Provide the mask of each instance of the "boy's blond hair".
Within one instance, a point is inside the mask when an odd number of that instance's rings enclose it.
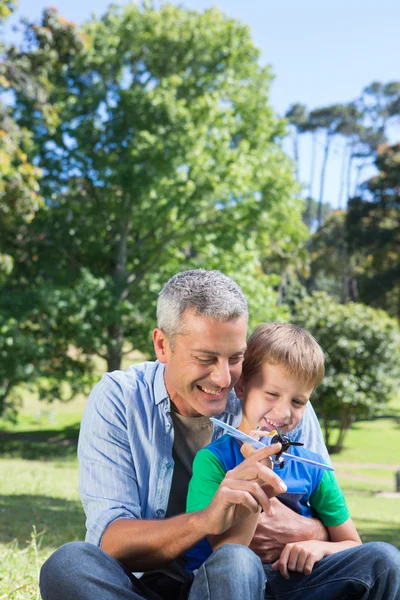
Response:
[[[243,364],[243,375],[245,382],[254,375],[260,372],[264,363],[281,366],[289,376],[296,377],[304,383],[312,385],[313,389],[317,388],[324,376],[324,352],[312,335],[306,330],[291,324],[275,322],[258,326],[249,338]]]

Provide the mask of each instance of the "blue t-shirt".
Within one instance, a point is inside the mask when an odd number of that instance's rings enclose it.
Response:
[[[341,524],[349,518],[349,514],[344,497],[333,472],[320,469],[294,460],[286,459],[286,465],[281,469],[277,465],[274,469],[287,485],[287,491],[276,497],[290,508],[305,517],[317,516],[327,527]],[[204,509],[208,506],[225,475],[227,471],[234,468],[244,460],[240,450],[240,443],[230,435],[226,434],[198,452],[193,463],[193,474],[189,486],[187,502],[187,512],[191,512]],[[207,539],[203,539],[186,553],[187,563],[187,568],[191,571],[198,568],[213,551]],[[293,446],[289,449],[292,454],[319,462],[325,462],[321,456],[302,447]]]

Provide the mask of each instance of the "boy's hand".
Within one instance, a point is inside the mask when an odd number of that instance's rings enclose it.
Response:
[[[309,575],[312,571],[314,564],[320,560],[326,555],[322,543],[316,540],[310,540],[286,544],[279,559],[271,565],[273,570],[279,570],[281,574],[284,578],[289,579],[289,571],[303,572],[305,575]]]

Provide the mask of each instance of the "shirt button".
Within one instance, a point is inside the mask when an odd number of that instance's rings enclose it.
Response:
[[[156,512],[157,517],[161,517],[164,516],[165,512],[163,509],[158,509]]]
[[[168,471],[171,467],[171,463],[167,461],[165,464],[165,467]]]

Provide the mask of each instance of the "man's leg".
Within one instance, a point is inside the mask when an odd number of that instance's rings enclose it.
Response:
[[[261,561],[248,547],[236,544],[226,544],[217,549],[203,564],[196,573],[190,591],[189,600],[229,600],[237,598],[239,600],[264,600],[265,576]]]
[[[149,589],[127,571],[120,563],[96,546],[85,542],[72,542],[61,547],[45,562],[41,570],[40,579],[40,588],[43,600],[144,600],[160,600],[160,596]]]
[[[275,572],[266,564],[265,568],[268,581],[266,599],[275,598],[295,600],[315,600],[319,599],[328,600],[400,600],[400,551],[395,547],[383,542],[374,542],[346,550],[325,558],[315,564],[312,573],[307,576],[298,573],[290,572],[290,579],[286,580],[279,573]]]

